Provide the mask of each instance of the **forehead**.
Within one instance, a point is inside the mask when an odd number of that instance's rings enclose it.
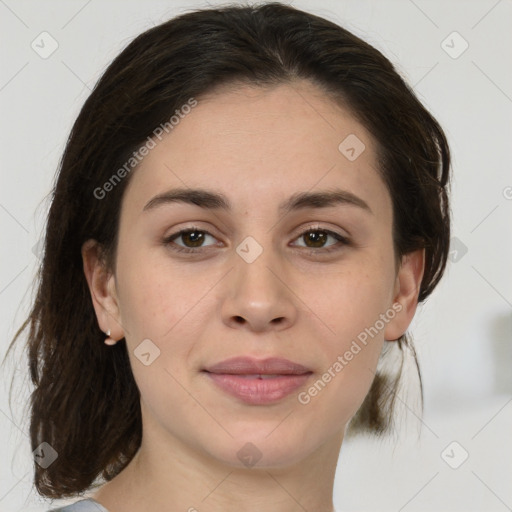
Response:
[[[295,83],[264,88],[248,86],[228,87],[197,99],[197,105],[181,116],[171,132],[158,140],[133,173],[123,201],[123,208],[140,212],[151,197],[174,187],[206,188],[223,192],[233,199],[234,207],[263,207],[261,201],[279,203],[295,193],[311,190],[341,187],[376,204],[377,210],[389,207],[387,192],[378,172],[375,142],[363,125],[358,122],[349,110],[333,102],[320,89],[308,82]]]

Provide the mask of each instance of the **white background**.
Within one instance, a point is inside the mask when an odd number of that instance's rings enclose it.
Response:
[[[387,55],[445,129],[453,152],[454,180],[452,190],[453,234],[457,241],[443,282],[417,313],[412,329],[423,373],[426,403],[422,421],[409,412],[406,425],[393,440],[347,440],[342,449],[335,484],[335,504],[339,511],[512,511],[512,284],[510,266],[512,259],[512,175],[511,171],[512,63],[512,3],[506,0],[456,1],[399,0],[349,1],[304,0],[291,2],[294,6],[331,19],[365,39]],[[1,149],[0,225],[2,230],[0,282],[1,357],[27,312],[30,286],[39,262],[32,249],[40,237],[48,204],[46,200],[69,130],[90,90],[111,60],[139,33],[185,10],[208,5],[204,2],[68,1],[28,1],[0,0],[1,75],[0,79]],[[32,486],[32,461],[25,410],[30,392],[26,366],[19,348],[3,369],[0,397],[0,437],[3,449],[0,459],[0,511],[45,511],[52,503],[39,497]],[[45,30],[59,43],[56,52],[43,60],[30,45]],[[446,452],[452,465],[467,451],[469,458],[457,469],[452,469],[440,454],[453,441],[460,443]],[[7,393],[13,372],[17,382],[14,411],[8,408]],[[459,57],[453,58],[466,40],[469,46]]]

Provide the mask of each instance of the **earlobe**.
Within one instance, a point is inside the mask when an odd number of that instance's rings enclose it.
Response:
[[[401,264],[396,277],[393,309],[398,312],[388,324],[384,332],[384,338],[388,341],[393,341],[399,339],[406,331],[412,321],[417,307],[421,284],[424,272],[425,256],[425,249],[419,249],[403,256]],[[394,305],[400,303],[400,308]]]
[[[120,324],[119,311],[117,297],[115,287],[115,279],[113,275],[108,273],[103,261],[99,254],[99,243],[91,239],[84,243],[81,251],[82,255],[84,272],[88,285],[96,315],[99,327],[105,333],[110,331],[110,338],[117,340],[124,336],[123,330]]]

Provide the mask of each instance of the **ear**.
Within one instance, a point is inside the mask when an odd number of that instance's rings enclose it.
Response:
[[[389,322],[386,326],[384,333],[384,339],[388,341],[393,341],[399,339],[406,331],[412,321],[417,308],[421,282],[424,274],[425,254],[424,248],[407,254],[402,257],[402,261],[395,280],[394,297],[394,304],[393,309],[398,312]]]
[[[97,241],[90,239],[83,244],[81,249],[84,271],[89,288],[98,323],[101,330],[105,333],[110,329],[110,337],[114,340],[118,340],[124,337],[124,331],[120,323],[120,314],[115,284],[115,276],[107,272],[104,262],[100,256],[99,245]]]

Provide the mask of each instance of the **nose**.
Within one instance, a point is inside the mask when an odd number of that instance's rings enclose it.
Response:
[[[283,330],[290,327],[295,322],[297,314],[297,295],[293,290],[293,284],[286,281],[291,281],[285,270],[270,249],[265,249],[254,261],[246,260],[237,253],[233,254],[234,266],[229,273],[224,283],[224,298],[222,306],[222,319],[229,327],[257,332],[263,332],[271,330]]]

